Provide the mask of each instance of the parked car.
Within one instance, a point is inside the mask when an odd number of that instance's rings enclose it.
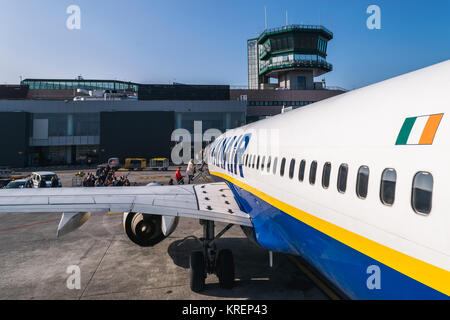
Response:
[[[56,174],[52,172],[33,172],[31,176],[34,188],[39,188],[42,180],[44,180],[46,184],[46,187],[51,187],[53,177],[56,177],[58,183],[58,187],[62,187],[61,181],[60,180]]]
[[[120,162],[119,158],[110,158],[108,161],[108,166],[112,169],[116,170],[120,168]]]
[[[31,183],[30,178],[26,178],[28,179],[21,179],[12,181],[7,184],[4,188],[7,189],[19,189],[26,188],[27,183]]]
[[[7,179],[0,179],[0,188],[2,188],[6,187],[7,184],[13,180],[10,178]]]

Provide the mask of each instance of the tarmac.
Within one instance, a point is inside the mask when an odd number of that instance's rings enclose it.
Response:
[[[201,247],[196,240],[190,239],[183,241],[188,236],[202,237],[202,227],[196,219],[181,219],[178,227],[172,235],[154,247],[142,248],[132,243],[123,232],[122,214],[93,214],[90,220],[79,229],[60,239],[55,236],[61,214],[52,213],[32,214],[9,213],[0,215],[0,300],[71,300],[75,299],[92,300],[247,300],[324,300],[329,298],[305,272],[301,270],[291,256],[274,252],[273,267],[269,266],[269,252],[250,242],[236,225],[217,241],[218,249],[231,249],[234,255],[236,279],[235,286],[231,289],[220,289],[216,275],[208,275],[204,292],[196,294],[189,289],[189,253]],[[143,184],[151,182],[167,183],[173,172],[142,171],[130,173],[129,177],[132,183]],[[62,182],[64,187],[71,187],[74,171],[56,171]],[[76,268],[80,273],[80,286],[74,288],[73,272]],[[217,222],[216,233],[226,226]]]

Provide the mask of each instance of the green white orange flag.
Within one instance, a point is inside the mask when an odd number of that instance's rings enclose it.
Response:
[[[396,145],[430,145],[432,144],[443,115],[444,114],[437,114],[431,115],[406,118],[404,122],[399,134],[397,138]]]

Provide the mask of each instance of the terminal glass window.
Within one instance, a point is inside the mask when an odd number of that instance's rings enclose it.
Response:
[[[300,90],[305,90],[306,88],[306,78],[304,76],[301,76],[297,77],[297,89]]]
[[[395,198],[395,194],[397,175],[395,170],[393,169],[385,169],[382,174],[381,184],[380,189],[380,196],[382,203],[389,206],[393,205]]]
[[[433,182],[433,177],[430,173],[426,172],[418,172],[415,176],[413,180],[412,193],[412,207],[416,213],[424,214],[428,214],[431,212],[432,204]]]
[[[257,40],[251,40],[247,42],[248,56],[248,85],[249,89],[258,89],[258,60],[259,60],[257,55],[258,47]]]

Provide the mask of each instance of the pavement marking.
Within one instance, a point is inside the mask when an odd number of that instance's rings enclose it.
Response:
[[[172,177],[168,175],[166,176],[140,176],[135,179],[138,180],[144,180],[161,179],[166,179]]]
[[[61,220],[59,219],[55,219],[53,220],[45,221],[32,224],[22,225],[14,227],[3,229],[0,230],[0,232],[5,232],[20,229],[26,228],[38,225],[50,223],[57,222]]]
[[[338,295],[334,293],[332,289],[327,286],[324,282],[311,272],[308,268],[301,264],[298,260],[291,256],[289,256],[289,257],[300,270],[318,287],[332,300],[342,300]]]

